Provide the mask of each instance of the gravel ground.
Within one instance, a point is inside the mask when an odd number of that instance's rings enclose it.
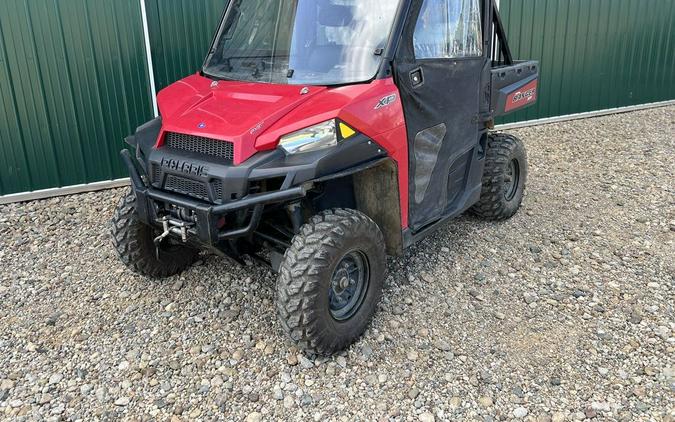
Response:
[[[206,256],[184,275],[158,283],[131,274],[118,261],[109,242],[107,224],[121,190],[102,192],[0,207],[0,416],[9,419],[88,420],[344,420],[523,420],[556,421],[595,418],[602,420],[675,420],[675,183],[675,107],[516,130],[530,148],[530,181],[523,211],[511,221],[495,225],[464,216],[398,258],[390,260],[390,274],[380,311],[366,335],[348,351],[332,358],[312,359],[299,354],[283,337],[272,306],[274,275],[262,267],[237,268],[214,256]]]

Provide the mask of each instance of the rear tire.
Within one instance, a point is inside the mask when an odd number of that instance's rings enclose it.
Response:
[[[165,239],[161,245],[158,259],[154,238],[160,234],[157,230],[139,221],[135,214],[136,202],[134,191],[130,191],[120,200],[111,222],[112,241],[120,259],[132,272],[151,278],[165,278],[181,273],[193,264],[198,254],[197,250],[186,246],[174,243],[171,239]]]
[[[482,183],[482,189],[480,201],[472,207],[471,212],[477,216],[490,220],[502,221],[510,218],[516,214],[522,203],[527,179],[528,165],[526,151],[522,141],[514,136],[506,134],[489,134],[485,168]]]
[[[338,209],[321,212],[303,226],[287,251],[279,273],[276,290],[276,306],[280,323],[289,336],[301,349],[310,354],[329,355],[346,348],[361,336],[371,321],[382,293],[383,282],[386,276],[386,257],[383,234],[377,225],[369,217],[355,210]]]

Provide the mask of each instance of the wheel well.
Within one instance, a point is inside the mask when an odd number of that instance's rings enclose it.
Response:
[[[316,195],[312,198],[314,213],[334,208],[348,208],[355,209],[369,216],[380,228],[384,236],[388,255],[400,256],[403,250],[402,245],[401,212],[398,179],[398,169],[393,160],[386,160],[374,167],[366,169],[357,173],[339,178],[326,181],[319,186]]]

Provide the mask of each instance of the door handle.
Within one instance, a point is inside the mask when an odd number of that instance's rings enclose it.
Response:
[[[421,67],[411,71],[409,75],[411,83],[412,83],[412,87],[415,88],[422,86],[424,83],[424,75],[423,70]]]

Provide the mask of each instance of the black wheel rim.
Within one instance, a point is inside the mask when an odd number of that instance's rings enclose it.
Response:
[[[519,163],[516,159],[510,160],[510,162],[506,172],[505,183],[505,197],[507,201],[513,200],[517,194],[519,186],[520,176],[520,168]]]
[[[369,283],[370,277],[368,261],[364,253],[357,251],[353,251],[346,254],[340,261],[336,267],[331,278],[331,283],[329,287],[329,309],[332,317],[338,321],[344,321],[349,319],[357,313],[361,306],[365,298]]]

